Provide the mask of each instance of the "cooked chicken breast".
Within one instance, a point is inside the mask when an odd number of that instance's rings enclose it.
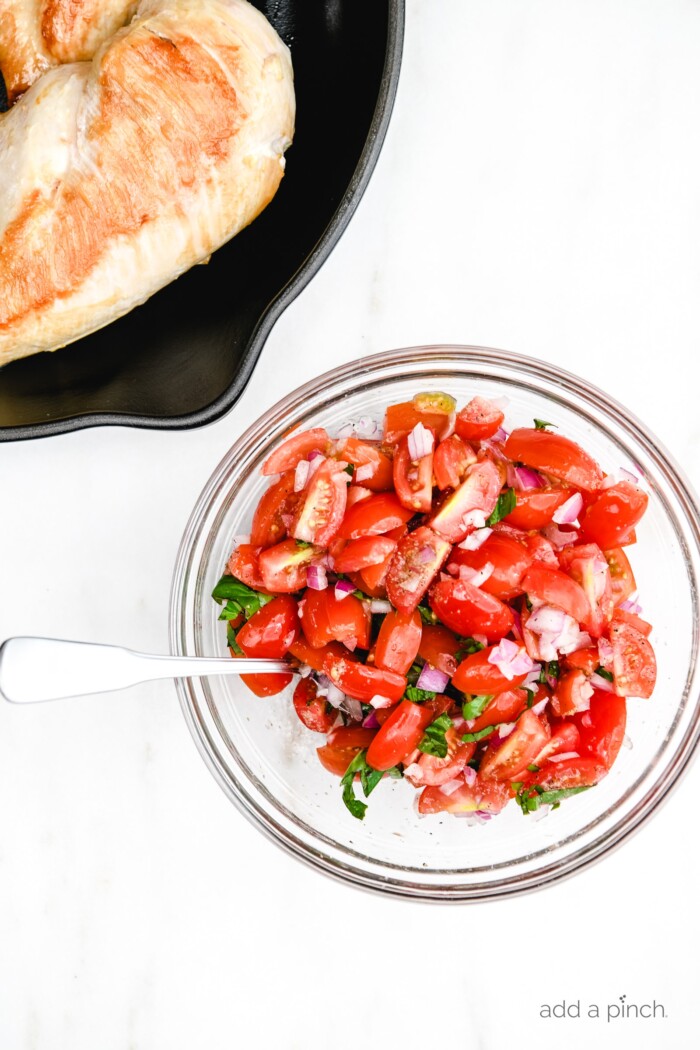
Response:
[[[254,218],[272,198],[284,173],[284,151],[293,137],[294,97],[290,54],[264,17],[244,0],[143,0],[131,24],[102,45],[91,62],[62,65],[47,71],[0,120],[0,364],[38,351],[55,349],[85,335],[129,311],[227,241]]]

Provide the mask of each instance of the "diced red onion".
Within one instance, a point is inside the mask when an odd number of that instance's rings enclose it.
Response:
[[[320,461],[326,458],[322,452],[317,449],[315,449],[308,453],[307,459],[309,463],[313,463],[317,461]]]
[[[354,652],[357,646],[357,638],[353,636],[343,640],[343,644],[350,652]]]
[[[373,599],[369,604],[371,613],[376,614],[385,614],[392,611],[392,606],[389,601],[380,599]]]
[[[560,753],[548,756],[548,761],[555,763],[561,762],[569,759],[576,758],[580,757],[579,753],[575,751],[570,751],[566,752]]]
[[[298,673],[301,678],[305,678],[309,676],[312,672],[312,668],[306,664],[301,664],[298,669]]]
[[[591,686],[600,691],[614,693],[614,685],[604,677],[594,672],[589,679]]]
[[[527,629],[537,634],[550,633],[559,633],[565,629],[567,616],[562,610],[552,606],[544,605],[536,609],[529,617],[527,623]]]
[[[574,709],[576,713],[582,713],[588,711],[590,708],[590,703],[591,699],[594,694],[594,689],[590,682],[585,682],[578,692],[578,701],[576,704]]]
[[[494,568],[493,563],[487,562],[482,568],[477,570],[467,565],[459,565],[459,577],[463,580],[478,588],[493,574]]]
[[[479,530],[485,526],[486,520],[486,513],[480,510],[475,509],[463,514],[462,521],[465,528],[472,528]]]
[[[623,479],[628,481],[634,484],[638,484],[639,478],[633,473],[625,468],[622,467],[618,470]]]
[[[515,610],[513,614],[514,617],[512,631],[513,634],[518,641],[522,641],[523,637],[522,630],[522,625],[520,613]]]
[[[338,439],[345,439],[354,435],[354,426],[352,422],[345,422],[338,428],[337,435]]]
[[[509,463],[507,470],[507,479],[508,485],[520,491],[526,491],[533,490],[545,487],[546,482],[542,475],[530,468],[526,467],[516,467]]]
[[[494,458],[506,463],[507,464],[510,462],[501,447],[496,443],[496,435],[493,440],[487,439],[480,442],[482,450],[488,450]]]
[[[489,821],[493,818],[494,814],[489,811],[483,810],[476,810],[475,815],[480,822],[484,823]]]
[[[630,737],[626,733],[623,739],[622,746],[630,750],[633,748],[633,743]]]
[[[352,721],[355,722],[360,723],[363,717],[361,701],[345,696],[344,695],[341,706]]]
[[[474,633],[472,636],[475,641],[479,643],[485,647],[488,643],[488,640],[486,636],[482,634]]]
[[[417,762],[414,762],[404,767],[404,777],[414,784],[414,786],[422,784],[423,778],[423,771],[421,767]]]
[[[449,797],[457,791],[462,785],[462,781],[459,779],[453,779],[441,785],[440,788],[441,793]]]
[[[543,533],[546,539],[557,549],[562,549],[575,544],[578,538],[578,532],[572,529],[567,531],[559,529],[556,525],[550,524],[544,528]]]
[[[294,521],[294,515],[286,513],[281,513],[280,518],[287,531],[289,531],[293,525]]]
[[[639,603],[631,599],[628,599],[619,604],[619,608],[625,611],[638,615],[642,615],[642,608]]]
[[[445,440],[453,434],[455,427],[457,412],[452,410],[447,416],[447,422],[441,433],[441,440]]]
[[[368,480],[373,476],[373,468],[371,464],[363,464],[356,468],[353,477],[353,481],[359,483],[363,481]]]
[[[324,567],[318,564],[311,564],[307,567],[307,585],[310,589],[320,591],[325,590],[328,585],[327,575]]]
[[[345,702],[346,698],[344,693],[330,680],[327,689],[327,699],[331,706],[338,708]]]
[[[376,709],[382,709],[391,707],[394,701],[380,694],[375,694],[370,700],[369,702],[372,707]]]
[[[251,538],[250,534],[239,534],[234,536],[232,542],[235,547],[242,545],[249,544]]]
[[[434,667],[428,663],[425,663],[417,680],[417,688],[441,693],[449,682],[449,676],[442,671]]]
[[[362,416],[353,426],[354,432],[359,439],[371,439],[376,438],[381,435],[382,429],[381,425],[374,419],[368,416]]]
[[[351,582],[346,580],[338,580],[334,588],[334,595],[337,600],[341,600],[352,594],[355,589],[355,585]]]
[[[583,506],[583,499],[580,493],[576,492],[563,503],[553,514],[552,519],[556,524],[574,524],[578,527],[578,516]]]
[[[494,441],[504,442],[509,438],[509,434],[501,425],[497,430],[493,436]]]
[[[310,459],[308,465],[308,473],[306,481],[307,484],[315,474],[320,467],[325,461],[326,457],[321,454],[316,454],[313,459]]]
[[[503,723],[499,725],[498,732],[498,736],[500,740],[503,740],[509,736],[510,736],[515,726],[515,722],[510,722],[508,723]]]
[[[535,692],[539,682],[541,670],[540,664],[533,662],[533,669],[528,674],[523,684],[526,688],[535,688]]]
[[[546,707],[549,702],[549,697],[545,697],[531,708],[534,714],[539,715],[543,713]]]
[[[557,677],[548,673],[545,673],[545,677],[546,683],[552,690],[556,689],[558,682]]]
[[[411,461],[417,461],[432,453],[434,445],[434,440],[432,432],[425,427],[419,421],[408,435],[407,442],[408,450]]]
[[[464,780],[468,786],[472,786],[476,783],[477,777],[477,772],[472,766],[466,765],[463,771],[463,776]]]
[[[510,398],[505,395],[499,395],[495,397],[489,397],[487,400],[499,410],[505,413],[510,404]]]
[[[380,725],[373,710],[367,714],[362,723],[362,727],[373,729],[379,728]]]
[[[604,638],[600,638],[598,641],[598,649],[600,664],[606,669],[613,659],[613,647],[610,641]]]
[[[593,643],[590,634],[578,630],[574,633],[573,629],[561,642],[557,647],[560,653],[566,655],[588,647]]]
[[[484,526],[475,530],[467,538],[457,545],[460,548],[473,551],[479,549],[489,537],[494,530],[489,527]]]
[[[516,677],[529,672],[533,669],[533,663],[523,647],[509,639],[504,638],[493,648],[488,657],[488,662],[497,667],[501,674],[510,681]]]

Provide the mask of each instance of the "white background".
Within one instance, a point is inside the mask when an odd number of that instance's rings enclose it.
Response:
[[[0,447],[2,514],[0,634],[45,633],[164,651],[167,646],[167,600],[176,550],[191,507],[212,469],[242,430],[289,389],[339,362],[397,346],[445,341],[486,344],[541,357],[586,376],[645,420],[699,488],[700,194],[700,4],[695,0],[408,0],[405,60],[391,128],[372,182],[346,234],[323,269],[276,325],[244,396],[228,417],[204,430],[177,434],[106,428]],[[171,683],[29,709],[0,706],[0,1047],[4,1050],[177,1050],[190,1047],[320,1050],[375,1046],[499,1050],[529,1041],[544,1049],[585,1047],[689,1050],[696,1045],[698,934],[697,764],[651,823],[604,863],[560,885],[522,899],[476,907],[434,907],[379,899],[331,882],[289,858],[255,831],[224,798],[190,740]],[[542,1002],[614,1002],[623,994],[632,1002],[663,1002],[669,1017],[654,1021],[539,1020]]]

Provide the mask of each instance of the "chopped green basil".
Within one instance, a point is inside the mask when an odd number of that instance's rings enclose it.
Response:
[[[467,656],[479,652],[485,648],[484,644],[476,640],[472,637],[459,638],[459,647],[454,657],[458,662],[463,660]]]
[[[406,676],[409,685],[414,686],[416,683],[422,672],[423,666],[416,662],[410,668]]]
[[[514,488],[510,487],[499,495],[496,505],[493,511],[486,521],[486,526],[492,526],[500,521],[515,509],[516,505],[516,497]]]
[[[542,785],[524,786],[522,782],[513,782],[511,786],[516,793],[516,800],[525,815],[538,809],[542,805],[550,805],[554,808],[558,808],[562,800],[585,791],[589,789],[590,785],[560,789],[546,790]]]
[[[463,742],[475,742],[492,735],[498,728],[498,725],[490,725],[479,731],[472,733],[463,734],[461,738]]]
[[[560,666],[558,660],[553,660],[542,664],[538,682],[541,684],[547,684],[547,676],[559,678],[560,674]]]
[[[614,677],[612,673],[601,666],[598,666],[595,673],[609,682],[614,682]]]
[[[476,718],[481,715],[493,698],[493,695],[473,695],[464,701],[462,708],[463,718],[468,721]]]
[[[312,545],[310,542],[298,539],[296,539],[295,542],[297,547],[301,549],[305,549],[311,547]]]
[[[272,601],[274,596],[252,590],[233,576],[225,575],[219,581],[212,592],[212,598],[220,604],[227,600],[227,608],[237,606],[239,612],[244,613],[247,620],[268,602]],[[227,619],[234,618],[233,612],[231,616],[226,616]]]
[[[533,705],[536,693],[531,689],[524,686],[519,687],[526,691],[527,695],[526,705],[527,709],[531,708]]]
[[[426,754],[433,755],[440,758],[446,758],[448,751],[448,745],[445,736],[446,731],[453,725],[451,718],[445,713],[444,713],[426,728],[423,738],[419,744],[418,749]]]
[[[541,430],[545,429],[549,427],[553,427],[557,428],[557,425],[550,422],[548,422],[535,418],[534,421],[536,430]]]
[[[354,475],[355,468],[353,464],[349,463],[344,469],[346,473],[350,475],[352,477],[353,473]]]
[[[227,624],[227,643],[237,656],[244,656],[244,653],[237,642],[236,633],[229,621]]]
[[[435,613],[428,606],[418,605],[418,611],[423,621],[428,624],[433,625],[438,624],[438,619]]]
[[[370,766],[366,760],[366,750],[362,750],[353,758],[341,780],[342,796],[344,803],[352,815],[358,819],[363,819],[367,808],[366,804],[356,798],[354,791],[354,780],[355,774],[359,773],[361,786],[365,797],[368,797],[383,777],[385,771],[377,770]],[[385,772],[394,778],[403,775],[396,767]]]
[[[421,689],[415,686],[407,686],[405,694],[405,698],[414,703],[420,703],[429,700],[433,700],[436,695],[435,691]]]

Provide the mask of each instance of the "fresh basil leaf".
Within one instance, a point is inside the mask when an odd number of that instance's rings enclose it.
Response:
[[[415,686],[408,686],[405,693],[405,698],[415,703],[420,703],[429,700],[433,700],[437,694],[433,691],[421,689]]]
[[[459,638],[459,647],[455,655],[455,659],[459,662],[469,655],[479,652],[485,648],[484,644],[476,640],[472,637]]]
[[[424,667],[418,663],[414,663],[409,670],[406,676],[408,684],[414,687]]]
[[[461,738],[463,742],[475,742],[490,736],[498,729],[498,725],[490,725],[479,731],[472,733],[463,734]]]
[[[212,598],[219,603],[225,600],[233,600],[239,604],[247,619],[269,602],[273,600],[274,596],[253,590],[231,575],[224,575],[219,581],[212,592]]]
[[[539,684],[547,684],[547,676],[553,677],[558,679],[560,675],[560,666],[558,660],[553,660],[542,664],[538,680]]]
[[[229,622],[227,625],[227,643],[237,656],[243,657],[244,654],[237,641],[236,635],[236,631],[234,630]]]
[[[479,717],[493,699],[493,695],[473,695],[462,704],[462,711],[464,719],[468,721]]]
[[[305,549],[314,546],[310,542],[298,539],[296,539],[295,542],[296,546],[301,549]]]
[[[357,798],[354,793],[354,776],[359,773],[361,786],[365,797],[369,796],[384,776],[401,777],[402,773],[395,767],[386,771],[376,770],[366,762],[366,750],[362,750],[354,757],[341,780],[342,796],[344,803],[352,815],[358,819],[363,819],[367,805]]]
[[[534,421],[535,429],[542,430],[551,427],[557,428],[557,425],[550,422],[548,422],[535,418]]]
[[[453,724],[451,718],[445,713],[444,713],[426,728],[423,738],[417,748],[424,753],[441,758],[446,758],[448,751],[448,745],[445,736],[446,732]]]
[[[526,707],[529,710],[533,705],[536,694],[534,690],[531,689],[524,686],[519,687],[523,689],[527,692]]]
[[[601,666],[596,668],[595,673],[609,682],[613,683],[614,679],[613,674],[609,671]]]
[[[529,772],[535,772],[533,773],[539,772],[540,768],[540,767],[533,763],[528,765],[526,768]]]
[[[523,786],[522,782],[515,782],[511,785],[516,792],[516,800],[525,815],[535,811],[542,805],[550,805],[554,808],[558,808],[562,800],[585,791],[589,789],[590,785],[561,789],[546,790],[542,785]]]
[[[550,804],[554,806],[558,806],[561,800],[580,793],[589,789],[591,785],[587,785],[563,789],[544,791],[539,795],[539,800],[540,804]]]
[[[438,617],[428,606],[419,605],[417,608],[422,619],[426,624],[434,625],[438,623]]]
[[[492,526],[500,521],[515,509],[516,505],[516,496],[514,488],[510,487],[499,495],[496,506],[486,522],[486,526]]]
[[[245,612],[239,603],[230,599],[220,612],[218,619],[229,621],[235,619]]]
[[[344,469],[344,471],[352,477],[354,473],[355,469],[354,465],[349,463],[348,463]]]

